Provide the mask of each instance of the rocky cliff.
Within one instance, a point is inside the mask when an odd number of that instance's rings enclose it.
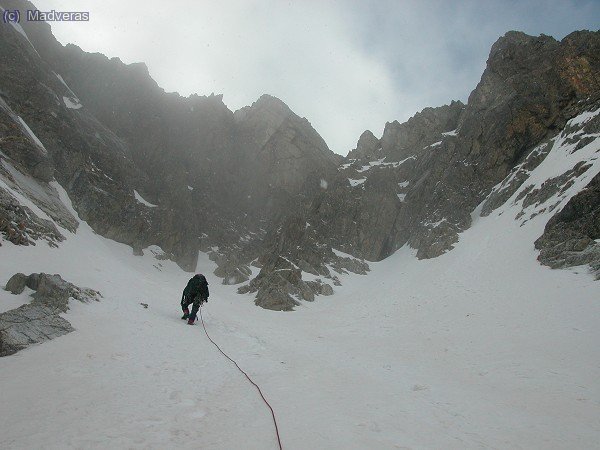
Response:
[[[79,216],[104,236],[131,245],[136,253],[153,244],[158,245],[184,268],[194,270],[199,250],[212,251],[219,260],[226,254],[236,252],[245,241],[260,238],[270,223],[294,205],[297,199],[319,189],[319,181],[334,173],[338,160],[307,120],[299,117],[278,99],[265,95],[252,105],[234,113],[225,106],[220,95],[182,97],[174,93],[165,93],[151,78],[144,63],[125,65],[118,59],[87,53],[72,44],[64,47],[55,40],[47,23],[24,23],[1,27],[0,67],[3,146],[6,163],[40,183],[48,183],[55,178],[67,191]],[[3,227],[14,234],[20,219],[3,213]],[[29,2],[5,0],[2,5],[11,9],[34,8]],[[6,180],[13,180],[5,171]]]
[[[456,102],[437,108],[427,108],[404,123],[387,123],[382,137],[378,140],[369,130],[362,134],[355,148],[338,168],[338,173],[325,190],[318,193],[296,219],[297,226],[279,228],[266,240],[280,244],[267,246],[269,255],[284,253],[288,262],[298,269],[311,260],[306,273],[335,278],[328,268],[335,259],[331,251],[339,250],[369,261],[381,260],[406,244],[417,250],[417,258],[432,258],[450,250],[459,238],[459,234],[470,226],[474,210],[480,205],[485,216],[509,199],[523,184],[532,170],[544,160],[563,131],[580,148],[594,142],[597,117],[570,130],[568,120],[588,111],[597,111],[600,106],[600,32],[575,32],[559,41],[547,36],[534,37],[517,32],[509,32],[494,44],[480,82],[471,94],[466,105]],[[544,237],[537,244],[542,250],[541,260],[555,267],[583,263],[598,264],[594,228],[594,189],[592,185],[550,223]],[[590,168],[590,164],[582,164],[554,180],[557,187],[552,193],[545,187],[546,199],[570,186]],[[280,260],[271,257],[254,284],[276,273],[282,278]],[[282,294],[259,289],[251,284],[240,291],[257,291],[257,303],[272,303],[268,298],[278,297],[281,304]],[[564,252],[584,246],[588,249],[576,256],[565,256]],[[287,305],[293,305],[293,296],[300,297],[297,289],[290,288]],[[538,191],[528,193],[532,205]],[[300,280],[292,285],[301,286]]]
[[[228,284],[244,283],[238,292],[255,294],[255,303],[266,308],[289,310],[300,302],[331,293],[345,273],[368,274],[369,262],[384,259],[406,244],[421,258],[432,258],[449,251],[478,214],[488,215],[508,201],[522,202],[522,213],[515,220],[529,220],[543,208],[557,212],[538,241],[541,261],[554,267],[586,263],[598,268],[597,198],[596,153],[600,100],[600,32],[574,32],[560,41],[547,36],[534,37],[511,31],[494,43],[484,73],[465,105],[457,101],[440,107],[424,109],[404,123],[388,122],[380,139],[366,130],[345,159],[333,154],[308,120],[297,115],[279,99],[266,95],[236,112],[229,110],[220,95],[182,97],[159,88],[143,63],[126,65],[119,60],[56,42],[47,23],[26,23],[0,26],[0,231],[11,245],[61,244],[65,231],[75,232],[79,222],[59,194],[64,187],[76,213],[99,234],[131,246],[136,254],[155,244],[187,270],[194,270],[199,250],[206,252],[219,264],[215,274]],[[530,173],[558,148],[573,153],[570,170],[541,180],[530,180]],[[34,6],[22,0],[0,0],[1,7],[25,9]],[[585,181],[580,194],[571,197],[573,189]]]

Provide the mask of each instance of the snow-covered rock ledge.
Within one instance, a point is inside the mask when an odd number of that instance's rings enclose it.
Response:
[[[51,275],[43,273],[27,275],[18,272],[10,278],[5,289],[13,294],[21,294],[27,287],[35,291],[31,296],[33,300],[29,303],[0,314],[0,357],[13,354],[32,344],[43,342],[68,333],[74,330],[70,323],[60,315],[68,310],[68,304],[70,297],[82,302],[98,301],[102,296],[99,292],[88,288],[81,288],[62,279],[59,274]]]

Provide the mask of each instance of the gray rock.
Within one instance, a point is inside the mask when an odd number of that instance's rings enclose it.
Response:
[[[485,70],[467,105],[457,102],[435,108],[426,108],[404,123],[387,123],[381,139],[365,131],[347,161],[333,154],[308,121],[293,113],[280,99],[266,95],[236,113],[228,109],[220,95],[182,97],[164,92],[150,76],[145,64],[123,64],[120,60],[86,52],[73,45],[62,46],[52,35],[49,25],[25,23],[21,24],[41,57],[36,56],[13,27],[0,27],[0,77],[3,81],[0,117],[0,137],[7,160],[45,189],[52,173],[68,193],[78,214],[99,234],[131,246],[136,253],[154,243],[186,270],[195,269],[198,252],[212,249],[225,283],[247,282],[239,291],[256,293],[256,304],[289,311],[301,300],[309,301],[329,290],[302,279],[303,272],[320,276],[337,287],[341,282],[336,274],[368,272],[368,261],[379,261],[407,244],[417,249],[417,257],[432,258],[452,249],[460,233],[471,225],[471,211],[487,198],[483,213],[489,213],[513,194],[524,182],[525,174],[546,156],[531,150],[551,140],[575,114],[599,103],[600,32],[576,32],[559,42],[547,36],[534,37],[511,31],[493,45]],[[63,237],[51,222],[38,220],[0,188],[0,230],[11,242],[30,246],[41,238],[56,246]],[[52,197],[36,204],[62,226],[70,226]],[[540,190],[524,190],[522,199],[533,205],[556,192],[549,183]],[[48,148],[45,155],[15,122],[15,110]],[[3,165],[1,175],[30,196],[37,194],[8,169]],[[71,89],[81,96],[82,109],[66,109],[61,97],[74,95]],[[570,251],[588,252],[591,244],[579,235],[569,246]],[[134,189],[156,206],[152,208],[135,200]],[[262,268],[258,276],[248,282],[250,265]],[[495,189],[511,172],[516,177],[501,189]],[[63,299],[65,295],[50,288],[47,297]],[[334,249],[354,256],[349,258],[338,256]],[[60,81],[55,73],[60,73],[70,88]],[[574,151],[586,143],[581,139]]]
[[[47,182],[37,179],[33,176],[27,175],[27,168],[13,160],[3,158],[0,154],[0,176],[11,189],[18,192],[27,198],[39,208],[61,227],[71,232],[75,232],[79,224],[77,220],[62,202],[56,189]],[[39,217],[36,213],[34,217]]]
[[[381,153],[381,141],[375,137],[370,130],[366,130],[359,138],[356,148],[350,151],[347,156],[346,160],[361,160],[363,159],[372,160],[378,157]]]
[[[553,142],[536,147],[528,154],[523,163],[513,168],[503,183],[491,192],[483,205],[481,213],[483,217],[487,216],[493,211],[505,203],[522,185],[528,177],[530,172],[534,170],[544,159],[553,147]]]
[[[338,175],[328,183],[328,188],[316,195],[301,214],[297,226],[291,227],[284,222],[277,232],[277,240],[285,246],[267,247],[269,252],[278,252],[292,261],[309,260],[299,256],[310,248],[316,256],[309,263],[319,273],[319,261],[326,261],[327,248],[336,248],[369,261],[380,261],[407,243],[416,250],[419,258],[436,257],[453,248],[460,233],[471,225],[471,212],[487,197],[484,215],[504,203],[522,184],[527,174],[543,160],[550,150],[548,143],[565,125],[568,119],[583,111],[596,109],[600,91],[600,61],[596,56],[600,50],[600,32],[575,32],[559,42],[547,36],[534,37],[511,31],[494,44],[482,79],[469,98],[467,106],[457,102],[438,108],[427,108],[404,123],[392,122],[387,124],[380,142],[383,150],[375,155],[368,151],[377,145],[376,138],[369,133],[364,134],[352,155],[338,169]],[[552,180],[539,192],[525,192],[527,203],[542,201],[557,192],[552,189]],[[316,230],[312,243],[305,238],[298,238],[301,226],[306,222]],[[505,187],[491,191],[512,173],[516,176]]]
[[[25,274],[17,273],[10,278],[5,287],[5,290],[10,292],[16,295],[21,294],[24,290],[27,284],[28,278]]]
[[[329,296],[334,294],[334,290],[333,289],[330,285],[325,283],[326,284],[322,284],[320,288],[320,294],[325,296]]]
[[[382,151],[382,156],[386,156],[389,160],[400,161],[421,151],[426,147],[441,140],[441,133],[456,130],[460,118],[466,106],[460,101],[454,101],[447,105],[435,108],[426,108],[402,124],[396,121],[386,123],[381,141]]]
[[[64,280],[59,274],[52,275],[41,273],[35,273],[28,276],[19,273],[12,276],[7,283],[5,290],[11,291],[15,295],[23,292],[25,285],[36,292],[32,296],[35,303],[41,303],[52,308],[60,310],[64,312],[68,311],[68,299],[72,298],[82,302],[97,301],[101,298],[101,294],[91,289],[83,288],[78,287]]]
[[[222,284],[227,285],[233,285],[243,283],[249,280],[251,273],[250,269],[246,266],[239,266],[241,267],[236,267],[225,270],[219,270],[222,268],[217,268],[214,273],[218,276],[223,278]]]
[[[131,246],[136,253],[150,245],[158,245],[184,269],[191,271],[196,267],[198,251],[218,246],[224,254],[238,252],[249,236],[258,236],[273,222],[297,205],[301,196],[309,196],[320,189],[319,181],[333,174],[341,157],[332,152],[307,120],[296,115],[279,99],[265,94],[252,105],[234,113],[223,103],[222,95],[183,97],[163,91],[151,77],[145,64],[124,64],[118,59],[87,53],[73,45],[62,46],[52,35],[50,26],[22,23],[23,27],[39,55],[23,44],[23,37],[11,27],[0,27],[0,77],[2,81],[2,100],[9,109],[0,108],[0,136],[3,151],[12,162],[25,168],[26,174],[49,182],[53,176],[66,189],[78,214],[100,235]],[[25,135],[8,110],[16,111],[45,145],[47,156]],[[77,95],[83,107],[76,110],[66,109],[62,98]],[[23,237],[11,226],[0,223],[13,240],[30,243],[29,235]],[[134,189],[157,207],[149,207],[135,200]],[[26,2],[14,1],[11,8],[27,8]],[[60,74],[68,86],[62,83],[56,74]],[[240,271],[234,276],[241,281]]]
[[[216,262],[218,266],[213,273],[218,277],[223,278],[222,284],[227,285],[233,285],[242,283],[248,281],[252,272],[248,266],[240,262],[238,255],[234,254],[227,256],[219,254],[213,252],[210,256],[211,259]]]
[[[10,355],[32,344],[39,343],[71,332],[73,329],[69,322],[59,315],[68,310],[68,302],[70,298],[83,302],[98,301],[101,297],[100,293],[91,289],[78,287],[64,280],[58,275],[50,275],[42,273],[26,276],[21,273],[12,275],[5,288],[13,294],[21,294],[26,286],[34,290],[33,299],[30,303],[0,314],[0,356]]]
[[[307,283],[302,280],[301,270],[287,259],[278,256],[274,256],[267,261],[258,275],[247,285],[243,286],[238,289],[238,293],[256,293],[256,297],[255,304],[264,308],[285,311],[291,311],[295,306],[299,305],[299,300],[310,301],[314,300],[315,293]]]
[[[66,334],[74,330],[70,323],[59,315],[61,311],[51,307],[39,304],[27,304],[1,314],[0,315],[0,357],[13,354],[25,348],[30,345],[43,342]]]
[[[330,280],[335,285],[340,285],[339,280],[332,271],[340,274],[355,273],[366,274],[370,268],[363,259],[344,256],[339,256],[333,250],[332,245],[321,241],[321,227],[326,228],[327,224],[323,222],[315,222],[315,226],[307,222],[305,217],[294,215],[286,218],[279,228],[267,234],[263,244],[263,254],[257,258],[262,271],[248,284],[237,290],[241,293],[256,293],[256,304],[262,307],[291,310],[298,300],[311,301],[318,295],[327,295],[332,292],[332,288],[320,286],[323,283],[307,282],[303,279],[303,272],[323,277]]]
[[[278,311],[293,311],[294,307],[299,305],[300,303],[288,294],[286,289],[283,289],[279,284],[275,283],[271,285],[266,284],[259,289],[256,298],[255,304],[263,308]]]
[[[36,245],[36,241],[45,240],[49,246],[55,247],[65,239],[53,222],[40,218],[29,208],[20,204],[15,197],[4,189],[0,187],[0,231],[6,240],[16,245]]]
[[[580,162],[572,169],[557,177],[551,178],[543,182],[539,188],[528,189],[524,191],[522,208],[524,210],[533,205],[540,205],[545,203],[551,198],[555,196],[559,193],[563,193],[567,189],[573,184],[575,178],[580,176],[584,173],[591,167],[591,163]]]
[[[333,295],[334,291],[330,284],[322,282],[323,281],[318,279],[314,281],[308,281],[307,284],[316,295],[321,295],[328,296]]]
[[[535,247],[540,250],[539,261],[553,268],[558,268],[588,265],[600,280],[600,174],[594,177],[585,189],[571,199],[562,210],[558,212],[548,221],[543,234],[535,243]]]

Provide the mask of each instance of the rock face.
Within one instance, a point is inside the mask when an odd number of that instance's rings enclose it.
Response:
[[[366,130],[359,138],[356,148],[350,151],[346,159],[355,160],[367,159],[371,160],[375,159],[381,152],[382,148],[381,140],[376,138],[370,130]]]
[[[381,260],[406,244],[416,249],[418,258],[435,257],[451,249],[458,240],[459,234],[471,225],[471,212],[484,200],[483,215],[488,214],[511,197],[528,177],[528,173],[540,164],[552,148],[553,140],[566,126],[569,119],[584,111],[595,110],[600,106],[599,62],[600,32],[575,32],[559,42],[547,36],[533,37],[517,32],[509,32],[494,44],[482,79],[465,105],[459,102],[437,108],[427,108],[404,123],[387,123],[382,138],[378,139],[367,131],[360,138],[357,146],[339,166],[337,175],[298,212],[295,227],[282,226],[270,232],[266,242],[290,242],[294,244],[283,249],[267,245],[268,254],[284,255],[291,264],[301,267],[306,259],[304,254],[310,252],[310,264],[304,267],[319,268],[315,272],[328,265],[330,254],[334,248],[370,261]],[[582,174],[587,167],[583,164],[536,191],[530,192],[526,204],[538,203],[567,188],[569,181]],[[269,277],[281,269],[280,264],[263,264],[260,275],[241,291],[257,291],[257,304],[279,303],[282,293],[256,289],[256,284],[268,284]],[[314,228],[314,237],[309,240],[298,238],[301,223]],[[288,276],[287,282],[293,285],[288,291],[293,297],[302,286],[302,282]],[[592,120],[579,147],[593,139]],[[303,279],[312,271],[303,269]]]
[[[234,251],[242,236],[259,232],[272,217],[280,214],[303,190],[307,179],[325,177],[336,169],[336,157],[306,119],[299,118],[279,99],[264,95],[252,105],[234,113],[224,105],[221,95],[181,97],[163,92],[150,77],[144,65],[126,66],[118,60],[85,53],[75,46],[67,46],[64,50],[64,77],[81,98],[82,102],[100,122],[107,126],[126,143],[134,166],[143,173],[136,182],[138,190],[158,207],[146,212],[148,225],[154,224],[160,229],[148,231],[161,239],[157,242],[165,251],[173,253],[183,266],[193,268],[198,250],[214,246]],[[112,231],[110,217],[92,217],[94,200],[82,217],[96,225],[101,233],[118,239],[123,230]],[[152,239],[149,235],[144,241],[133,245],[142,246]],[[133,228],[139,241],[139,228]]]
[[[241,284],[238,292],[255,294],[255,304],[271,309],[290,310],[301,301],[312,301],[316,295],[329,295],[347,272],[367,274],[369,261],[381,261],[406,244],[413,248],[419,258],[434,258],[452,249],[480,204],[482,215],[489,215],[516,195],[524,208],[517,220],[525,221],[544,210],[562,210],[561,198],[592,167],[584,161],[540,184],[527,184],[530,172],[543,163],[558,141],[572,143],[575,152],[598,139],[598,118],[575,124],[570,120],[600,107],[600,32],[572,32],[560,42],[548,36],[532,37],[519,32],[509,32],[493,45],[481,80],[464,104],[460,102],[423,110],[404,123],[388,122],[380,139],[366,130],[346,159],[333,154],[308,120],[297,115],[280,100],[265,94],[251,105],[234,112],[228,109],[220,95],[182,97],[159,88],[143,63],[127,65],[99,54],[90,54],[73,45],[62,46],[54,38],[47,23],[22,23],[26,36],[10,26],[0,27],[0,143],[0,234],[12,244],[33,245],[43,239],[50,245],[59,245],[67,232],[76,232],[78,220],[60,198],[64,187],[78,215],[103,236],[130,245],[137,256],[154,244],[186,270],[195,270],[198,251],[205,251],[218,266],[214,273],[226,284]],[[589,222],[595,213],[592,201],[583,195],[555,219],[538,242],[542,261],[557,267],[583,261],[594,265],[597,244]],[[22,10],[35,7],[25,0],[1,0],[4,7]]]
[[[85,288],[80,288],[64,280],[58,275],[50,275],[42,273],[28,275],[17,273],[8,282],[5,289],[14,294],[21,294],[27,286],[37,292],[32,295],[32,302],[1,314],[0,315],[0,357],[12,354],[30,345],[52,339],[68,333],[74,330],[70,323],[59,315],[68,310],[68,302],[70,298],[83,302],[97,301],[102,297],[99,292]]]
[[[563,209],[559,212],[547,223],[544,233],[535,243],[536,248],[540,250],[539,260],[550,267],[555,268],[589,265],[596,274],[597,279],[600,279],[600,173],[592,179],[585,189],[571,199]]]
[[[28,304],[1,314],[0,317],[0,357],[13,354],[25,348],[30,345],[43,342],[72,332],[74,329],[68,321],[58,315],[57,310],[43,305],[32,305]]]
[[[0,231],[6,240],[16,245],[35,245],[35,241],[43,239],[46,240],[50,246],[57,246],[58,243],[64,240],[64,237],[57,228],[54,223],[48,220],[39,218],[28,208],[20,204],[16,199],[3,189],[0,189]]]
[[[0,155],[0,231],[6,240],[16,245],[35,245],[37,241],[44,240],[53,248],[65,239],[63,234],[58,230],[57,224],[65,231],[75,232],[79,223],[67,209],[60,199],[58,193],[53,185],[26,174],[27,170],[23,165],[12,159],[4,158]],[[31,203],[27,206],[21,203],[28,199]],[[23,146],[21,150],[25,150],[28,146]],[[36,209],[37,213],[32,210]]]
[[[188,271],[195,269],[198,251],[218,247],[221,255],[237,252],[246,241],[261,236],[270,223],[311,193],[318,190],[320,181],[335,172],[339,157],[333,154],[307,120],[299,117],[278,99],[265,95],[252,105],[234,113],[225,106],[220,95],[182,97],[164,92],[150,76],[144,64],[125,65],[118,59],[87,53],[72,45],[62,46],[53,37],[47,24],[23,22],[26,37],[9,26],[0,28],[0,72],[0,139],[7,144],[0,157],[40,183],[49,183],[55,178],[68,193],[78,214],[99,234],[131,246],[136,254],[149,245],[158,245]],[[3,0],[5,8],[25,10],[35,8],[31,3],[19,0]]]
[[[316,295],[333,295],[333,289],[324,279],[336,285],[340,284],[338,276],[350,272],[365,274],[369,271],[369,265],[362,260],[335,250],[331,245],[322,239],[320,231],[321,224],[314,226],[302,216],[288,216],[277,229],[267,234],[262,249],[262,254],[252,263],[261,269],[259,273],[250,283],[239,288],[238,293],[256,293],[255,304],[270,309],[290,311],[299,304],[298,300],[313,301]],[[313,279],[307,281],[307,276]]]
[[[459,118],[466,106],[458,101],[454,101],[450,104],[435,108],[426,108],[411,118],[406,122],[401,124],[396,121],[386,124],[381,141],[383,156],[390,160],[399,161],[411,156],[430,145],[434,144],[440,141],[442,133],[456,130]]]

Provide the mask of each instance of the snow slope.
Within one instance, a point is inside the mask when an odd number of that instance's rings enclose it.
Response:
[[[334,295],[304,304],[291,314],[255,308],[251,297],[235,294],[235,287],[220,285],[212,273],[215,265],[202,254],[197,269],[208,275],[211,289],[210,301],[203,309],[209,333],[260,385],[277,413],[284,449],[505,448],[596,449],[600,440],[600,286],[585,269],[552,270],[537,263],[533,242],[542,232],[549,213],[540,213],[524,223],[514,220],[521,208],[514,196],[502,207],[483,219],[474,211],[474,223],[451,252],[431,260],[418,261],[409,247],[375,265],[368,276],[347,276]],[[170,261],[158,261],[149,250],[143,257],[134,257],[129,247],[101,238],[82,222],[76,235],[64,230],[67,239],[57,250],[40,243],[34,247],[18,247],[6,242],[0,248],[0,282],[5,283],[14,272],[59,272],[67,281],[102,291],[103,301],[92,304],[73,303],[66,317],[78,331],[0,360],[0,448],[149,448],[256,449],[277,448],[269,412],[251,385],[206,339],[200,326],[190,327],[180,320],[179,298],[189,276]],[[544,164],[530,174],[533,183],[541,176],[567,171],[573,162],[565,154],[551,154],[552,168]],[[596,150],[586,149],[593,167],[570,189],[547,201],[565,203],[585,181],[600,171]],[[15,306],[28,298],[0,291],[0,304]],[[65,204],[70,205],[65,193],[56,183]],[[558,144],[552,152],[566,151]]]

